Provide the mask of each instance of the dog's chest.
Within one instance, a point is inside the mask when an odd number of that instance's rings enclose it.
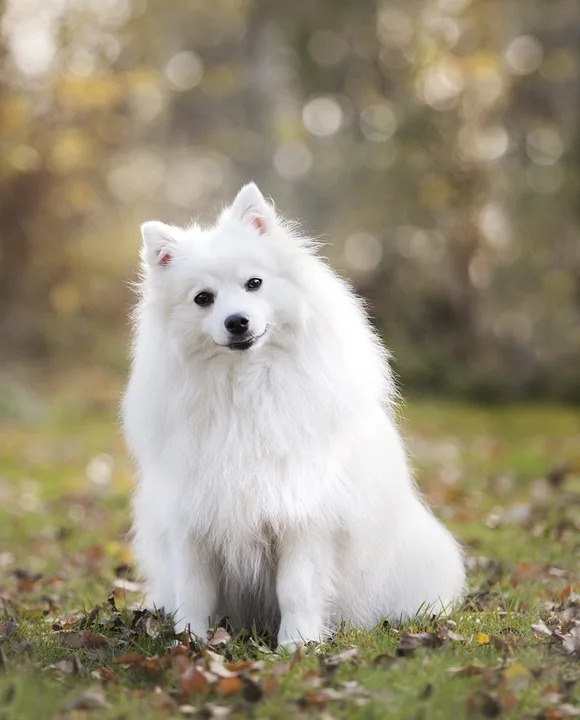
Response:
[[[312,406],[298,385],[293,395],[269,383],[257,384],[246,383],[243,387],[237,386],[208,393],[193,406],[188,407],[188,414],[178,424],[178,431],[172,437],[172,452],[184,458],[185,466],[179,474],[183,484],[183,509],[199,528],[229,536],[261,533],[264,526],[273,528],[318,517],[322,508],[333,506],[332,479],[334,475],[330,463],[336,461],[336,453],[328,453],[328,428],[320,428],[321,410],[314,397]]]

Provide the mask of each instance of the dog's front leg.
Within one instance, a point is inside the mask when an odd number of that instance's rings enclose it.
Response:
[[[318,531],[301,528],[284,532],[279,542],[279,553],[276,588],[281,617],[281,622],[278,637],[278,645],[292,650],[304,643],[322,640],[330,586],[330,579],[333,553],[331,539]]]
[[[173,555],[173,571],[175,579],[175,590],[177,609],[175,617],[175,627],[178,634],[187,629],[205,643],[208,628],[214,620],[217,609],[218,595],[218,570],[216,558],[201,544],[189,537],[175,543]]]

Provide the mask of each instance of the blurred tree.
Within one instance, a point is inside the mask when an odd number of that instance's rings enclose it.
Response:
[[[408,386],[494,398],[546,394],[567,398],[580,397],[580,344],[579,139],[580,7],[572,0],[474,0],[352,0],[286,3],[279,0],[173,0],[169,5],[143,0],[83,0],[74,4],[8,0],[2,10],[0,113],[0,346],[5,357],[116,361],[125,356],[125,311],[130,299],[125,278],[134,272],[140,220],[155,216],[184,223],[194,214],[206,221],[251,176],[288,212],[303,219],[306,228],[328,241],[327,255],[372,301],[375,319],[398,360],[396,368]]]

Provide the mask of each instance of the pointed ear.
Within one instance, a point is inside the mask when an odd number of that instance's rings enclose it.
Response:
[[[232,204],[230,208],[231,214],[238,219],[251,225],[257,230],[259,234],[264,235],[271,229],[275,222],[275,213],[273,208],[265,199],[255,183],[252,182],[242,187]]]
[[[145,262],[152,266],[165,266],[169,264],[173,258],[178,236],[178,229],[172,226],[167,225],[159,221],[150,221],[141,224],[141,231],[143,242],[143,250],[142,255]]]

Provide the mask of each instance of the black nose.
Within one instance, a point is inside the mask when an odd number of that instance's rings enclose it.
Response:
[[[249,316],[242,314],[232,314],[225,319],[224,324],[227,330],[234,335],[239,335],[243,334],[248,330],[249,324]]]

